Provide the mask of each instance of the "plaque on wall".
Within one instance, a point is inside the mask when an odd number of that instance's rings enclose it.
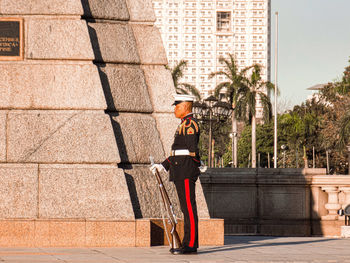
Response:
[[[0,60],[23,60],[23,19],[19,18],[9,18],[1,17],[0,20]]]

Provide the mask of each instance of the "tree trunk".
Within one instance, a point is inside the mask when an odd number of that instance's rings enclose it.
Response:
[[[308,161],[306,153],[306,147],[304,144],[303,149],[304,155],[303,156],[304,164],[304,168],[308,168]]]
[[[215,147],[215,139],[212,139],[211,154],[211,167],[214,167],[215,157],[215,149],[214,151]]]
[[[233,111],[232,116],[232,133],[233,139],[232,137],[233,143],[232,148],[233,146],[232,153],[232,157],[233,167],[237,168],[237,149],[237,120],[234,113]]]
[[[256,168],[256,116],[254,116],[256,115],[252,116],[252,168]]]

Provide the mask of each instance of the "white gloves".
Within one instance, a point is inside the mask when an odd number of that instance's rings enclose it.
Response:
[[[207,168],[207,165],[206,167],[203,161],[201,161],[201,166],[199,168],[200,172],[202,173],[206,172]]]
[[[200,166],[199,169],[201,173],[207,172],[206,171],[208,167],[206,166]]]
[[[162,164],[153,164],[150,168],[150,170],[154,175],[156,172],[157,169],[159,173],[160,172],[164,170],[165,172],[165,169]]]

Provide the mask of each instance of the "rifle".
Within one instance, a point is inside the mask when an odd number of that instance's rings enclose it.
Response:
[[[176,228],[177,223],[176,216],[174,212],[173,207],[170,200],[161,178],[158,170],[156,168],[155,174],[159,187],[163,202],[167,212],[169,221],[172,227],[171,231],[170,232],[172,237],[171,244],[169,244],[171,248],[170,250],[172,253],[175,249],[179,249],[181,246],[181,242],[178,234]],[[152,156],[150,156],[151,165],[155,164],[154,163],[154,160]],[[165,229],[163,230],[167,231],[166,227],[164,225]]]

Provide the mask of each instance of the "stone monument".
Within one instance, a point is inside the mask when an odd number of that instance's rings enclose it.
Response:
[[[156,181],[148,170],[150,154],[158,162],[162,161],[169,150],[178,121],[174,118],[172,104],[174,89],[170,73],[165,68],[167,61],[160,34],[154,25],[155,17],[150,0],[50,0],[1,0],[0,5],[0,215],[0,246],[149,246],[152,241],[152,219],[161,217]],[[199,212],[201,244],[223,244],[223,220],[210,219],[200,183],[197,192]],[[177,202],[172,184],[167,183],[167,188],[173,201]],[[205,230],[211,233],[209,240],[201,233]],[[180,214],[178,205],[176,211]]]

